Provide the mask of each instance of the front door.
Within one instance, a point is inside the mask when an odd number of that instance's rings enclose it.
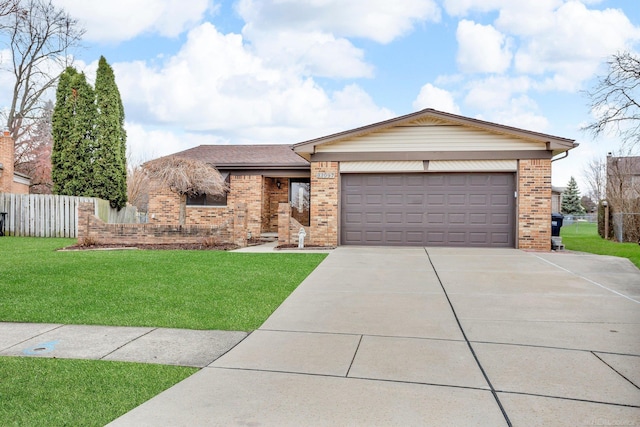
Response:
[[[290,193],[291,217],[297,220],[302,226],[310,226],[310,179],[306,178],[296,178],[290,180]]]

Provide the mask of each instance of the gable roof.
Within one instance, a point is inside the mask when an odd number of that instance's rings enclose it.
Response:
[[[512,136],[527,140],[546,143],[548,148],[556,154],[570,150],[578,145],[574,140],[499,124],[457,115],[428,108],[423,110],[380,122],[318,138],[299,143],[293,146],[294,151],[298,153],[314,153],[316,146],[329,143],[333,143],[344,140],[365,135],[410,123],[422,119],[433,119],[450,124],[466,126],[494,133]]]
[[[264,144],[260,145],[202,145],[183,151],[173,154],[166,157],[177,157],[194,159],[206,162],[211,165],[220,170],[235,169],[309,169],[309,163],[293,151],[291,145],[285,144]]]

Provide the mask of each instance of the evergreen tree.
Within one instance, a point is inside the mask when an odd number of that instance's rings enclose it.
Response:
[[[562,196],[562,205],[561,209],[564,214],[580,215],[584,214],[584,209],[580,201],[580,192],[576,181],[573,176],[572,176]]]
[[[54,194],[81,196],[95,196],[91,185],[94,139],[94,122],[96,114],[94,90],[87,82],[84,73],[78,73],[73,67],[69,67],[61,74],[56,95],[56,104],[53,112],[52,123],[53,138],[52,161],[52,177]]]
[[[99,61],[96,77],[95,89],[97,112],[95,124],[95,146],[93,154],[94,161],[93,166],[93,185],[95,196],[110,201],[112,207],[123,208],[127,203],[126,168],[126,133],[124,129],[124,111],[120,95],[112,68],[102,55]]]
[[[69,66],[60,76],[56,96],[56,104],[53,112],[52,125],[53,136],[52,165],[53,193],[58,194],[80,196],[97,197],[110,201],[111,205],[119,209],[125,206],[127,201],[126,172],[126,134],[124,128],[124,109],[112,69],[102,56],[97,70],[95,91],[87,82],[85,76]]]

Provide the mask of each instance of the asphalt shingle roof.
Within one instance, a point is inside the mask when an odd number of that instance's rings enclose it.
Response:
[[[180,152],[169,155],[173,156],[200,160],[212,165],[219,169],[223,169],[237,167],[247,168],[248,167],[263,168],[267,167],[271,168],[275,167],[284,168],[300,168],[309,166],[309,162],[297,154],[293,151],[291,145],[281,144],[266,144],[262,145],[202,145]]]

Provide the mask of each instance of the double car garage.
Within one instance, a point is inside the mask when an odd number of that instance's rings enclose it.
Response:
[[[551,180],[552,162],[577,145],[573,140],[430,109],[426,109],[399,117],[299,143],[293,147],[294,151],[309,162],[311,167],[310,224],[310,240],[319,245],[354,245],[500,247],[539,250],[550,250]]]
[[[365,174],[345,173],[340,176],[341,183],[340,244],[347,245],[452,246],[497,247],[514,247],[516,210],[515,195],[515,173],[376,173]]]

